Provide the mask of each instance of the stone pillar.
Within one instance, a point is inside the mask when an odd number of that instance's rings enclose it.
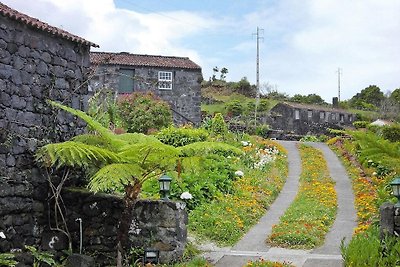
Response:
[[[393,204],[388,202],[386,202],[380,206],[380,238],[383,239],[384,237],[390,235],[388,236],[394,235],[395,227],[395,213],[395,209]],[[398,207],[396,211],[399,211]],[[397,219],[398,222],[400,218]]]

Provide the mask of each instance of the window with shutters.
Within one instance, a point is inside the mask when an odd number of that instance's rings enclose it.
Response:
[[[119,72],[119,80],[118,93],[124,94],[128,93],[132,93],[134,90],[134,70],[132,69],[120,69]]]

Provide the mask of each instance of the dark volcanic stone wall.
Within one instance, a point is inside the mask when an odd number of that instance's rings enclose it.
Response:
[[[80,242],[80,230],[79,219],[82,219],[82,245],[83,253],[94,256],[98,266],[115,265],[116,261],[117,233],[117,229],[123,206],[122,199],[113,195],[101,194],[94,194],[89,192],[72,190],[67,189],[63,195],[63,199],[66,204],[66,215],[68,227],[71,235],[74,251],[78,253]],[[182,257],[187,237],[187,214],[184,203],[167,201],[139,200],[135,206],[129,232],[129,239],[132,247],[145,248],[155,248],[160,250],[160,261],[167,262],[175,261]],[[46,236],[42,244],[44,248],[48,248],[47,244],[53,240],[58,240],[60,244],[53,243],[53,247],[59,250],[65,249],[65,236],[59,233],[55,232]]]
[[[0,16],[0,232],[5,233],[6,239],[0,238],[0,253],[12,249],[21,248],[25,245],[39,244],[43,228],[47,223],[47,219],[44,213],[46,202],[48,196],[46,179],[40,170],[36,168],[33,156],[38,147],[50,142],[64,141],[75,135],[84,132],[84,125],[66,113],[51,109],[45,101],[49,99],[55,100],[77,109],[84,109],[87,102],[87,86],[85,82],[89,65],[89,47],[65,40],[31,28],[18,22],[10,20]]]

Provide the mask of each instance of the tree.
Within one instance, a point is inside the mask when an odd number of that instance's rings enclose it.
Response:
[[[352,106],[358,108],[362,106],[362,102],[373,105],[376,107],[379,107],[381,103],[385,98],[383,93],[378,86],[374,85],[370,85],[364,89],[359,93],[358,93],[352,97],[351,102]]]
[[[400,88],[395,89],[392,93],[391,93],[389,98],[392,100],[396,103],[400,105]]]
[[[213,72],[212,81],[215,81],[216,79],[216,75],[219,71],[219,69],[216,65],[213,69]]]
[[[224,81],[226,77],[227,72],[228,74],[228,69],[225,67],[223,67],[220,71],[221,75],[220,73],[220,79]]]
[[[130,133],[117,135],[106,128],[85,113],[50,101],[53,106],[60,108],[84,120],[95,133],[76,136],[71,140],[65,142],[45,145],[36,152],[36,160],[46,167],[75,167],[82,168],[88,173],[90,190],[95,192],[102,191],[114,191],[120,189],[124,190],[124,209],[120,218],[117,238],[118,242],[117,249],[118,253],[117,266],[122,266],[122,259],[128,240],[128,233],[132,211],[142,187],[143,182],[153,177],[157,177],[168,170],[174,168],[179,155],[179,150],[171,146],[162,143],[154,137],[136,133]]]

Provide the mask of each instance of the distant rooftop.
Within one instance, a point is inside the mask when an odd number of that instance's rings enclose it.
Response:
[[[78,36],[72,34],[66,31],[56,27],[50,25],[37,19],[24,14],[17,11],[0,2],[0,15],[12,20],[19,22],[26,25],[31,28],[36,29],[55,36],[77,43],[89,46],[95,47],[99,47],[99,45],[86,40]]]
[[[90,52],[90,60],[92,64],[98,65],[103,64],[116,65],[139,66],[154,67],[177,68],[199,70],[201,70],[201,67],[186,57],[158,56],[160,55],[147,55],[133,54],[125,52],[116,53],[108,52]]]
[[[325,111],[330,112],[335,111],[343,113],[352,114],[351,112],[341,109],[339,109],[327,106],[323,106],[315,105],[305,104],[290,102],[284,102],[280,104],[282,104],[295,108],[302,109],[317,110],[321,111]]]

